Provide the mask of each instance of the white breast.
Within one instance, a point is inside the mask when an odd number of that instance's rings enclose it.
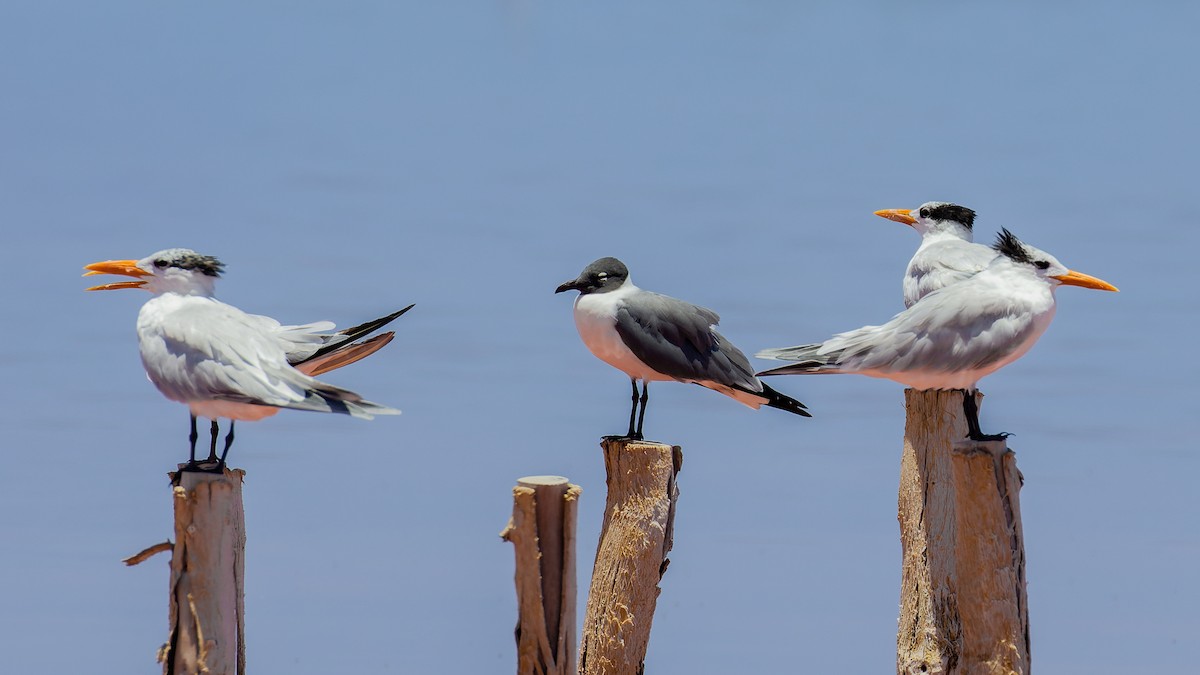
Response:
[[[616,291],[579,295],[574,304],[574,317],[578,331],[584,343],[596,357],[627,374],[630,378],[648,381],[663,381],[675,379],[655,372],[638,359],[625,344],[615,328],[617,312],[629,295],[639,290],[628,281]]]

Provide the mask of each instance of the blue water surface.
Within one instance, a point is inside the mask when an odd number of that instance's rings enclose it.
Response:
[[[292,412],[240,428],[232,463],[247,470],[247,629],[251,672],[501,674],[514,670],[512,548],[499,540],[517,476],[557,472],[581,485],[579,581],[586,588],[605,495],[599,436],[624,429],[628,381],[584,350],[557,285],[603,254],[622,257],[639,285],[718,309],[723,332],[746,351],[807,341],[888,318],[901,307],[900,275],[918,240],[912,231],[870,213],[943,198],[976,208],[981,240],[1004,226],[1075,268],[1119,285],[1120,295],[1066,287],[1054,325],[1027,357],[984,381],[986,429],[1010,431],[1021,464],[1034,660],[1040,673],[1191,673],[1200,654],[1197,413],[1197,113],[1195,3],[685,2],[113,2],[4,2],[0,24],[0,224],[5,233],[3,467],[0,471],[0,636],[6,673],[155,673],[154,650],[166,639],[166,555],[129,570],[119,559],[172,534],[167,472],[186,455],[187,412],[145,382],[134,341],[140,292],[85,294],[81,265],[181,245],[219,256],[228,266],[220,298],[291,323],[328,318],[346,326],[415,302],[388,350],[325,379],[405,411],[373,422]],[[903,419],[901,386],[860,377],[786,378],[772,383],[810,405],[814,419],[748,409],[696,386],[654,385],[646,432],[685,448],[675,546],[654,623],[647,673],[893,672],[899,576],[896,491]]]

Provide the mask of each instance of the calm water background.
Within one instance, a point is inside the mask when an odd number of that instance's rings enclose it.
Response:
[[[515,477],[557,472],[582,485],[580,579],[586,585],[605,492],[598,437],[623,429],[628,395],[625,377],[585,353],[556,285],[602,254],[624,258],[638,284],[718,309],[724,333],[747,351],[805,341],[887,318],[901,306],[900,275],[918,240],[912,231],[870,213],[943,198],[976,207],[981,240],[1005,225],[1075,268],[1120,285],[1122,294],[1063,288],[1057,321],[1029,356],[986,381],[985,428],[1010,431],[1021,464],[1035,664],[1042,673],[1192,673],[1200,650],[1196,408],[1197,106],[1196,4],[1018,3],[1003,7],[941,3],[312,3],[8,2],[0,10],[0,225],[5,233],[4,466],[0,474],[0,633],[6,673],[154,673],[153,650],[165,639],[166,557],[126,570],[118,560],[171,534],[167,471],[185,456],[186,410],[161,398],[141,374],[132,327],[144,293],[85,294],[80,265],[183,245],[220,256],[229,265],[220,298],[292,322],[331,319],[344,326],[416,301],[385,353],[325,378],[406,412],[370,423],[290,412],[240,429],[232,461],[247,470],[247,621],[251,670],[269,673],[508,673],[514,668],[512,550],[496,536],[507,519]],[[750,410],[696,386],[656,385],[647,422],[648,435],[685,447],[674,561],[665,579],[647,664],[648,673],[891,672],[900,570],[895,499],[903,415],[900,385],[848,376],[773,382],[810,405],[814,420]]]

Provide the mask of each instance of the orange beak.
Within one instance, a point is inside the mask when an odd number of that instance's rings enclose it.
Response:
[[[83,268],[88,271],[82,276],[89,276],[105,274],[111,274],[135,277],[151,276],[151,273],[139,268],[136,260],[110,260],[87,265]],[[111,283],[95,286],[85,289],[89,291],[114,290],[133,288],[141,288],[147,283],[143,280]]]
[[[1052,278],[1056,279],[1065,285],[1071,285],[1107,291],[1118,292],[1116,287],[1098,278],[1089,275],[1074,271],[1068,271],[1068,274],[1053,276]]]
[[[875,215],[908,225],[913,225],[917,222],[910,214],[910,210],[906,209],[886,209],[873,212]]]

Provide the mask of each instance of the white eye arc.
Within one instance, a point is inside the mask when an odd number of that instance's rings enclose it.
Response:
[[[606,272],[601,272],[597,275],[599,279],[604,279],[608,277],[608,273]]]

